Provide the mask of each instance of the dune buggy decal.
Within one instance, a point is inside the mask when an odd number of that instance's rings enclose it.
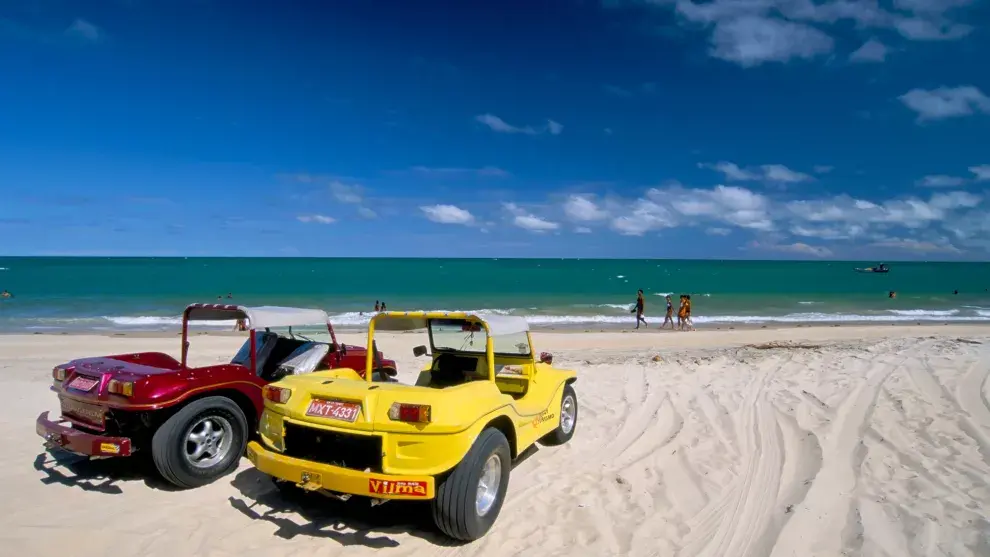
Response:
[[[531,423],[534,428],[539,426],[544,423],[555,419],[556,414],[548,410],[544,410],[540,415],[533,419]]]
[[[427,497],[427,483],[423,481],[407,481],[385,480],[369,479],[369,492],[382,495],[395,495],[421,497]]]

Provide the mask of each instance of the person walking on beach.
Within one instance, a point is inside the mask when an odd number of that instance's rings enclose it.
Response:
[[[665,296],[666,305],[666,309],[665,318],[661,328],[666,328],[668,322],[672,331],[674,328],[674,323],[672,315],[673,311],[671,297],[669,294]]]
[[[636,329],[640,329],[640,321],[643,325],[648,327],[648,324],[644,317],[645,307],[645,303],[643,290],[639,288],[637,295],[637,299],[635,308],[636,318]]]
[[[387,311],[385,302],[383,301],[382,301],[380,309],[381,312],[383,312]]]
[[[685,295],[684,308],[684,318],[681,326],[686,326],[689,331],[695,331],[691,317],[691,296],[689,295]]]
[[[375,302],[374,310],[376,313],[380,311],[380,307],[381,307],[380,303],[377,299]]]
[[[686,315],[686,295],[682,293],[679,297],[679,306],[677,316],[677,330],[683,330],[684,326],[684,322]]]

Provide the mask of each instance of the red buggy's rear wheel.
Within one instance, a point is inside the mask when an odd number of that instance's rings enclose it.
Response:
[[[180,488],[192,488],[207,484],[235,470],[246,447],[248,432],[248,422],[241,408],[233,401],[225,397],[214,396],[193,401],[166,420],[155,432],[152,438],[152,457],[157,469],[166,480]]]

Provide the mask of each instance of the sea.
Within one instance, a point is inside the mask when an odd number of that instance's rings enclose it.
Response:
[[[8,290],[14,297],[0,300],[0,332],[157,331],[178,330],[182,309],[192,301],[325,308],[338,329],[362,328],[370,318],[376,301],[384,301],[390,310],[466,310],[524,316],[534,328],[602,328],[635,325],[632,310],[638,288],[646,293],[646,316],[651,324],[663,322],[664,295],[691,294],[695,324],[703,326],[757,324],[990,322],[990,263],[887,261],[888,274],[859,273],[854,270],[880,262],[846,261],[782,261],[529,259],[140,258],[70,257],[0,257],[0,290]],[[211,324],[228,329],[228,323]]]

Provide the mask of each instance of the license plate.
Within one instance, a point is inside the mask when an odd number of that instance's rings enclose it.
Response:
[[[360,404],[326,400],[317,400],[311,401],[306,413],[309,416],[328,418],[349,422],[354,422],[359,414]]]
[[[67,398],[61,400],[61,407],[62,413],[71,416],[78,418],[90,423],[97,424],[103,424],[104,416],[104,409],[100,406],[82,403]]]
[[[76,376],[68,385],[69,387],[75,389],[86,392],[90,391],[95,386],[99,383],[98,379],[91,378],[83,376]]]

